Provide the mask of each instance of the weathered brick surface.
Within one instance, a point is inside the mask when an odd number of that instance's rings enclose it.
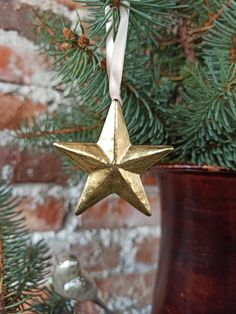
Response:
[[[155,272],[150,272],[146,273],[137,273],[127,274],[112,276],[106,279],[100,279],[96,280],[98,287],[102,292],[104,300],[115,299],[117,295],[120,298],[126,298],[131,300],[135,303],[137,303],[133,305],[137,309],[142,307],[151,303],[152,293],[154,285],[155,279]]]
[[[152,186],[156,187],[157,185],[157,178],[153,170],[150,170],[148,171],[144,174],[142,176],[142,182],[145,184],[143,185],[154,187]]]
[[[37,36],[35,27],[33,23],[37,15],[42,12],[51,7],[48,5],[44,7],[44,2],[39,3],[39,2],[34,1],[35,5],[36,3],[38,7],[34,7],[28,4],[29,1],[24,2],[19,0],[0,0],[0,8],[1,6],[0,15],[0,28],[9,31],[13,30],[18,32],[22,36],[35,42]],[[70,0],[50,0],[46,1],[53,4],[51,6],[55,8],[57,3],[64,6],[70,10],[74,10],[82,7],[78,4]],[[54,14],[54,12],[50,12],[50,14]]]
[[[74,10],[80,8],[81,6],[80,4],[70,0],[58,0],[56,1],[60,4],[62,4],[66,6],[71,10]]]
[[[0,171],[4,171],[3,170],[5,166],[11,166],[11,177],[9,177],[14,184],[25,183],[45,183],[66,184],[67,176],[62,169],[61,160],[55,154],[51,153],[40,153],[25,151],[19,151],[17,147],[0,147]]]
[[[147,305],[151,303],[152,293],[154,287],[155,277],[155,272],[149,272],[141,274],[139,273],[112,276],[107,279],[97,279],[96,281],[99,291],[100,296],[110,308],[112,303],[112,308],[114,312],[121,313],[131,313],[131,309],[136,311],[138,313]],[[87,314],[93,314],[104,313],[97,306],[90,302],[82,302],[81,307],[82,313]],[[130,305],[124,310],[126,301]]]
[[[26,223],[28,227],[31,231],[42,231],[40,232],[53,230],[55,231],[60,230],[63,226],[63,222],[66,212],[63,201],[55,198],[49,197],[47,199],[43,199],[42,202],[37,203],[37,200],[30,196],[21,199],[18,208],[22,212],[26,219]]]
[[[44,65],[45,57],[39,55],[36,51],[33,46],[25,42],[17,49],[17,44],[21,45],[20,44],[20,38],[16,38],[19,40],[15,43],[13,42],[4,45],[0,43],[0,80],[19,84],[34,84],[36,83],[40,85],[45,82],[41,81],[46,78],[45,73],[46,66]],[[11,33],[11,40],[14,41],[13,33]]]
[[[85,313],[88,314],[99,314],[99,312],[98,305],[97,307],[94,303],[90,302],[82,302],[80,305],[81,312],[85,314]]]
[[[112,228],[123,227],[130,227],[142,225],[158,225],[160,221],[160,207],[158,195],[158,189],[155,187],[146,186],[146,190],[149,196],[149,199],[153,210],[153,214],[151,218],[145,216],[141,213],[135,209],[128,203],[117,196],[113,195],[103,200],[84,213],[81,218],[82,222],[82,226],[86,228],[97,228],[108,227]]]
[[[1,28],[5,30],[15,30],[19,32],[19,34],[31,40],[35,38],[35,35],[33,31],[33,24],[32,24],[34,13],[34,8],[29,5],[25,4],[21,4],[14,0],[0,0],[0,8],[1,6],[0,15],[0,28]]]
[[[5,128],[12,129],[16,129],[20,127],[20,125],[26,122],[29,124],[31,124],[33,117],[37,116],[40,113],[46,110],[46,105],[38,103],[35,104],[30,101],[26,99],[22,99],[16,96],[7,94],[0,94],[0,130]]]
[[[119,255],[120,257],[120,252],[121,248],[119,244],[113,243],[108,247],[105,247],[101,242],[94,239],[93,242],[86,245],[79,244],[72,246],[71,251],[81,262],[82,267],[84,267],[87,271],[92,272],[96,272],[103,271],[107,269],[113,269],[119,266],[120,262]]]
[[[149,239],[145,239],[141,242],[136,244],[136,249],[137,249],[135,258],[138,263],[141,263],[151,265],[157,263],[159,254],[160,244],[160,239],[158,238],[147,238]]]
[[[67,177],[63,172],[61,167],[61,163],[55,154],[47,154],[25,153],[21,153],[19,158],[18,163],[15,168],[13,179],[14,184],[15,183],[38,182],[50,183],[54,182],[55,183],[64,183]]]
[[[33,74],[32,73],[33,69],[32,69],[31,65],[27,65],[24,60],[24,55],[21,54],[13,48],[9,46],[5,46],[1,45],[0,48],[0,54],[1,58],[0,65],[0,79],[4,81],[10,81],[16,83],[22,83],[24,80],[23,75],[29,77]]]

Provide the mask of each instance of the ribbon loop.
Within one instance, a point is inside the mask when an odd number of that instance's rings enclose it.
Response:
[[[112,29],[111,31],[113,21],[112,14],[106,24],[106,31],[109,32],[107,37],[106,48],[107,70],[109,82],[109,91],[111,99],[113,100],[117,99],[122,105],[122,101],[120,93],[124,62],[125,52],[126,47],[128,30],[129,18],[129,2],[124,1],[125,6],[120,5],[119,9],[120,11],[120,22],[117,33],[116,38],[114,43],[113,37],[114,35]],[[111,7],[106,5],[105,12],[106,16],[111,11]]]

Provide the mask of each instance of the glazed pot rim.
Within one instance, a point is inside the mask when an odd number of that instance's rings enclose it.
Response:
[[[236,176],[236,169],[235,171],[231,170],[228,170],[222,167],[216,166],[203,165],[185,164],[163,164],[159,165],[156,165],[153,170],[156,172],[160,172],[185,173],[196,173],[203,174],[203,173],[211,175],[220,175],[220,174],[228,176]]]

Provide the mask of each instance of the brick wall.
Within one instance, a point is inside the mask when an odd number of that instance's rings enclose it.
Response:
[[[160,219],[157,184],[154,176],[150,173],[144,177],[145,185],[153,206],[154,213],[152,218],[146,218],[119,198],[112,196],[95,206],[80,217],[75,217],[72,210],[74,204],[78,201],[79,193],[83,184],[73,185],[63,172],[57,155],[50,153],[39,154],[31,151],[25,151],[17,141],[13,143],[12,138],[12,131],[18,127],[25,119],[30,120],[46,110],[52,111],[56,109],[59,102],[63,97],[63,93],[57,90],[53,74],[46,71],[46,58],[37,53],[34,34],[32,30],[32,18],[34,10],[51,10],[56,14],[60,14],[74,21],[76,4],[69,0],[0,0],[0,150],[0,161],[1,177],[10,181],[14,186],[14,194],[22,200],[18,208],[23,210],[34,241],[45,238],[54,252],[62,249],[69,250],[78,256],[82,265],[96,280],[101,291],[103,298],[115,309],[119,309],[121,313],[150,313],[151,296],[153,288],[159,244],[160,229],[159,225]],[[88,302],[84,308],[84,313],[90,314],[100,313]]]

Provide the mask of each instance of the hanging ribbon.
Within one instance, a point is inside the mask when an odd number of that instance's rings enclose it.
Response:
[[[113,22],[112,13],[106,25],[106,30],[108,34],[107,38],[106,47],[107,70],[109,81],[109,91],[111,99],[113,100],[117,99],[122,105],[122,100],[120,95],[121,91],[121,84],[122,78],[125,53],[127,39],[129,20],[129,2],[123,1],[124,6],[120,5],[119,9],[120,13],[120,22],[117,33],[115,41],[113,39],[114,35],[112,29]],[[110,6],[106,6],[105,11],[106,16],[110,13],[112,9]]]

